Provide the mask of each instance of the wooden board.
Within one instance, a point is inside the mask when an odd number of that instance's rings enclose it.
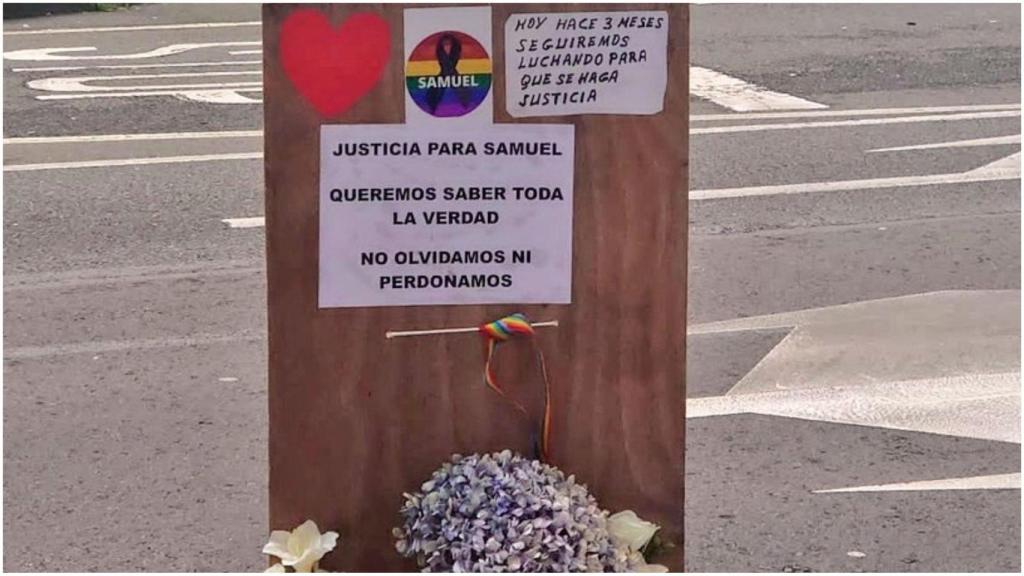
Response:
[[[308,518],[341,534],[338,548],[321,565],[328,570],[415,570],[415,564],[395,553],[390,529],[398,524],[403,492],[415,490],[451,454],[513,449],[529,454],[531,427],[482,384],[481,337],[474,334],[384,340],[387,330],[474,326],[520,310],[535,320],[559,319],[560,327],[539,330],[553,385],[552,463],[587,483],[603,507],[615,511],[628,508],[659,524],[677,547],[661,562],[682,570],[682,544],[687,223],[688,13],[686,5],[502,5],[493,7],[495,122],[572,123],[576,125],[573,292],[571,305],[424,306],[318,310],[318,132],[322,123],[403,123],[404,117],[402,5],[333,5],[319,6],[336,26],[354,12],[375,11],[389,20],[392,35],[391,58],[378,85],[339,118],[323,118],[293,89],[278,60],[278,30],[293,6],[263,5],[267,271],[268,280],[270,528],[290,529]],[[669,80],[664,112],[654,116],[592,115],[514,120],[504,112],[504,21],[509,13],[662,9],[670,11]],[[535,410],[540,378],[526,342],[503,344],[498,361],[499,377]]]

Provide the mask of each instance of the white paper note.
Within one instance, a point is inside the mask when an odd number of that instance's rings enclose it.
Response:
[[[667,79],[668,13],[663,11],[623,11],[616,12],[512,14],[505,23],[506,108],[512,117],[554,116],[577,114],[621,114],[650,115],[663,111]]]
[[[457,127],[441,131],[427,126],[381,125],[326,125],[321,128],[319,307],[345,307],[497,303],[569,303],[571,298],[574,132],[572,125],[535,125],[511,124],[482,127]]]

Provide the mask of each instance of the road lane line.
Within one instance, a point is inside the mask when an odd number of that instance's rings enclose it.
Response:
[[[262,130],[236,130],[238,131],[83,135],[43,137],[12,137],[2,139],[5,145],[117,142],[122,141],[148,141],[233,138],[262,138]],[[987,112],[962,114],[917,116],[905,118],[891,118],[827,122],[735,126],[691,129],[690,133],[694,135],[719,132],[722,128],[731,132],[781,128],[791,129],[886,123],[960,120],[1020,115],[1019,109]],[[241,156],[235,154],[129,159],[59,163],[30,164],[5,166],[4,171],[16,171],[99,166],[222,160],[251,159],[260,157],[258,153],[248,153]],[[963,181],[964,174],[846,181],[842,182],[789,185],[783,186],[816,187],[827,184],[832,187],[823,189],[848,189],[861,187],[872,188],[908,185],[923,185],[937,182],[941,183],[952,177],[954,182],[977,181],[978,173]],[[747,191],[733,195],[765,195],[764,188],[779,189],[775,187],[751,187],[731,189],[691,191],[691,199],[727,197],[731,191],[742,190]],[[1019,143],[1020,135],[964,141],[963,145],[978,145],[996,143]],[[1002,176],[989,174],[982,179],[1009,179],[1019,177],[1019,169],[1013,175],[1006,173],[1013,170],[1012,159],[1006,159]],[[235,91],[256,91],[242,88]],[[950,144],[925,145],[936,147]],[[777,191],[767,193],[787,193]]]
[[[5,294],[26,291],[75,288],[79,287],[97,285],[136,284],[157,282],[166,283],[182,279],[205,278],[229,276],[261,275],[265,269],[263,259],[257,260],[231,260],[198,264],[157,265],[75,270],[56,272],[5,274],[3,281],[3,290]]]
[[[257,81],[244,81],[240,82],[222,82],[199,84],[190,84],[168,85],[158,86],[163,90],[141,90],[142,86],[110,87],[97,87],[81,86],[82,91],[66,94],[36,96],[37,100],[73,99],[86,98],[132,96],[152,95],[160,92],[167,94],[176,95],[194,91],[205,91],[225,89],[256,91],[262,91],[261,83]],[[65,90],[71,93],[71,88]]]
[[[971,297],[1011,298],[1013,302],[1020,299],[1020,289],[976,291],[972,290],[941,290],[887,298],[773,313],[763,315],[705,322],[688,325],[687,335],[710,335],[740,332],[787,329],[830,321],[834,323],[842,323],[846,320],[866,315],[872,307],[877,307],[880,303],[887,302],[901,308],[884,313],[890,316],[901,317],[917,307],[936,307],[938,299],[948,298],[958,302],[953,307],[971,308],[981,306],[977,301],[970,301]],[[910,220],[903,222],[919,222],[939,220],[956,220],[978,216],[957,215],[945,217]],[[872,224],[841,225],[841,228],[868,226]]]
[[[698,97],[738,112],[803,109],[825,109],[827,105],[811,101],[791,95],[774,91],[707,68],[690,66],[690,93]]]
[[[264,135],[262,130],[240,130],[236,131],[216,131],[169,133],[117,134],[38,137],[15,137],[3,139],[3,144],[16,145],[73,143],[117,142],[126,141],[154,141],[188,139],[203,139],[260,138]]]
[[[1021,134],[1011,135],[946,142],[873,149],[866,152],[886,152],[953,148],[987,146],[1017,144],[1021,144]]]
[[[689,199],[694,201],[715,199],[760,196],[886,188],[1008,180],[1020,179],[1020,155],[1016,154],[980,168],[961,173],[823,182],[697,190],[690,191]],[[85,161],[4,165],[3,172],[10,172],[162,164],[259,159],[263,157],[262,151],[220,154],[113,159]],[[258,137],[260,134],[242,134],[237,137]],[[5,142],[5,144],[17,144],[17,142]],[[212,138],[219,136],[206,136]]]
[[[73,28],[26,30],[7,30],[3,31],[4,36],[28,35],[87,33],[112,32],[122,32],[146,30],[198,29],[241,27],[260,26],[262,21],[244,21],[242,22],[220,22],[150,25],[144,25],[113,27]]]
[[[265,217],[246,217],[242,218],[234,218],[222,219],[221,222],[225,223],[230,228],[246,228],[263,227],[265,224]]]
[[[92,81],[139,80],[147,79],[178,78],[256,76],[262,76],[262,71],[248,71],[223,71],[127,75],[71,77],[54,77],[31,80],[26,84],[28,88],[40,91],[53,92],[92,92],[115,91],[134,91],[152,88],[161,89],[192,89],[214,87],[220,87],[220,83],[208,84],[160,85],[154,86],[101,86],[87,85],[86,83]],[[259,81],[228,82],[233,85],[255,86],[259,85]]]
[[[1004,220],[1008,217],[1021,215],[1018,209],[1011,211],[989,213],[978,215],[964,215],[942,216],[906,219],[896,219],[887,221],[891,226],[943,222],[961,222],[967,220],[978,220],[997,219]],[[868,228],[877,229],[878,223],[856,222],[858,223],[824,225],[812,227],[816,230],[832,231],[855,230]],[[720,238],[724,236],[734,237],[739,236],[764,235],[765,230],[730,232],[725,234],[719,233],[711,233],[693,232],[690,236],[706,239]],[[704,325],[699,325],[695,328],[688,328],[687,334],[698,336],[705,334]],[[790,229],[783,228],[779,229],[772,229],[773,233],[784,234],[799,232],[806,229],[802,228]],[[740,333],[748,329],[736,329],[734,330],[721,330],[721,332],[735,331]],[[223,219],[220,221],[231,220],[241,220],[242,218],[235,219]],[[263,217],[247,217],[246,219]]]
[[[1008,474],[1001,474],[907,482],[831,489],[813,490],[814,494],[856,493],[869,492],[912,491],[974,490],[1021,490],[1021,473],[1010,473]]]
[[[720,126],[690,129],[690,135],[733,133],[761,131],[843,127],[932,122],[944,122],[998,118],[1017,117],[1021,116],[1021,110],[1015,110],[968,113],[912,116],[816,122],[787,123]]]
[[[759,119],[776,119],[863,116],[935,114],[941,113],[1009,110],[1021,110],[1021,103],[1004,104],[965,105],[925,107],[847,109],[817,110],[786,112],[766,112],[711,114],[698,114],[690,115],[690,121],[725,121]]]
[[[974,170],[958,173],[916,176],[907,176],[869,179],[760,186],[697,190],[689,192],[689,199],[694,201],[745,197],[811,193],[833,192],[932,185],[957,184],[1020,179],[1020,166],[1018,154]]]
[[[3,58],[7,60],[26,61],[76,61],[99,60],[131,60],[145,58],[157,58],[180,54],[194,50],[236,46],[259,46],[261,42],[239,41],[225,42],[183,43],[164,45],[145,52],[141,52],[122,54],[94,54],[97,48],[93,46],[37,48],[15,50],[3,53]],[[82,55],[69,54],[88,52],[91,54]]]
[[[55,66],[12,68],[11,72],[43,72],[72,71],[92,69],[147,69],[152,68],[195,67],[228,66],[237,65],[261,65],[263,61],[257,60],[240,60],[238,61],[222,61],[171,63],[147,64],[94,65]]]
[[[689,200],[694,201],[759,196],[811,193],[952,184],[1020,179],[1020,168],[1021,154],[1017,153],[980,167],[961,173],[823,182],[699,190],[690,191]],[[181,162],[236,159],[255,159],[263,157],[261,152],[184,157],[173,157],[80,162],[5,166],[3,171],[89,167]],[[263,226],[262,217],[243,217],[222,219],[230,228],[248,228]]]
[[[263,136],[261,130],[247,130],[243,131],[158,133],[59,136],[47,137],[11,137],[2,139],[4,144],[41,144],[71,142],[97,142],[131,140],[165,140],[169,139],[257,137]],[[753,114],[736,114],[724,115],[731,119],[759,119],[821,116],[890,115],[909,113],[914,114],[924,112],[966,112],[974,111],[1001,112],[1014,111],[1009,116],[1018,116],[1020,106],[1017,104],[1001,105],[960,106],[946,107],[876,109],[834,110],[792,115],[787,113]],[[940,121],[946,119],[973,119],[956,116],[919,115],[911,117],[914,121]],[[809,122],[798,124],[781,124],[768,126],[783,126],[794,129],[802,127],[819,127],[822,123]],[[698,135],[708,133],[706,128],[693,128],[689,133]],[[730,126],[730,128],[759,129],[761,125],[746,125],[744,126]],[[691,116],[691,120],[708,120],[708,116]],[[1020,135],[997,138],[1014,138],[1019,142]],[[898,148],[877,150],[897,150]],[[710,115],[717,119],[719,115]]]
[[[262,152],[249,152],[245,153],[236,153],[201,155],[185,156],[173,156],[86,161],[4,165],[3,172],[33,171],[42,170],[129,166],[201,162],[225,160],[238,160],[261,159],[263,155]]]
[[[33,359],[80,354],[97,354],[135,350],[148,350],[200,346],[226,343],[263,341],[266,337],[266,333],[262,331],[243,330],[232,334],[197,334],[192,336],[149,339],[112,340],[38,346],[4,347],[4,361]]]
[[[172,90],[149,90],[134,92],[113,92],[93,93],[59,94],[36,96],[36,100],[65,100],[87,98],[132,97],[166,95],[186,97],[193,93],[207,93],[226,88],[231,84],[243,84],[247,86],[230,87],[233,92],[262,92],[261,83],[256,82],[250,83],[238,83],[210,84],[201,89],[184,90],[180,89]]]

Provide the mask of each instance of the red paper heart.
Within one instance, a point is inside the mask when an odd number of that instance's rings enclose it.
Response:
[[[343,113],[370,90],[379,80],[390,54],[390,33],[387,21],[374,13],[359,13],[351,15],[335,30],[320,10],[305,9],[292,12],[281,26],[279,52],[284,71],[296,88],[323,116],[331,117]]]

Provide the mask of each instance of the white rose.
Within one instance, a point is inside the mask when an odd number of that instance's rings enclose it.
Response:
[[[295,572],[312,572],[317,562],[327,553],[335,548],[338,536],[336,532],[331,531],[321,534],[316,524],[312,520],[308,520],[292,531],[273,531],[268,542],[263,549],[263,553],[278,557],[284,567],[291,566]]]
[[[608,518],[607,527],[611,536],[618,545],[625,546],[631,551],[638,551],[645,547],[661,526],[642,520],[631,509],[614,514]]]

